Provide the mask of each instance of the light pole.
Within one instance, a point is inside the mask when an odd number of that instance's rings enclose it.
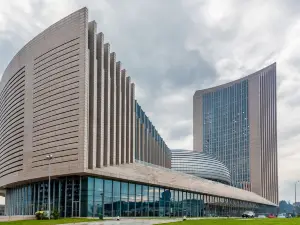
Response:
[[[297,194],[297,183],[299,183],[300,181],[299,180],[295,182],[295,201],[294,205],[295,215],[296,217],[296,208]]]
[[[54,157],[50,154],[46,156],[46,158],[48,161],[48,174],[49,178],[48,183],[48,205],[49,217],[49,221],[51,217],[51,213],[50,198],[51,187],[50,183],[51,179],[50,175],[51,171],[50,168],[51,170],[51,161],[53,158]]]

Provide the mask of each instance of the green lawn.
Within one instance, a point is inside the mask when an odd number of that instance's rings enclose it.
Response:
[[[62,224],[71,223],[88,222],[99,221],[99,219],[95,219],[77,218],[65,218],[67,219],[49,220],[28,220],[16,221],[4,222],[0,222],[0,225],[51,225]]]
[[[276,218],[272,219],[266,218],[264,219],[210,219],[190,220],[185,221],[170,223],[167,224],[169,225],[300,225],[300,218],[285,219],[283,218]]]

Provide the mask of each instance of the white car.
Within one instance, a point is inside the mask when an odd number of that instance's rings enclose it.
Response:
[[[242,214],[242,218],[254,218],[255,217],[255,213],[252,211],[246,211]]]
[[[278,214],[277,218],[286,218],[286,216],[283,212],[282,214]]]
[[[258,215],[258,218],[266,218],[266,216],[264,215]]]

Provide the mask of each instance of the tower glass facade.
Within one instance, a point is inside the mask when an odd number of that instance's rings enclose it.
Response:
[[[254,73],[240,79],[218,86],[196,91],[193,98],[193,121],[194,151],[203,151],[213,155],[226,164],[231,172],[232,181],[232,185],[236,187],[251,191],[266,198],[274,203],[278,204],[278,170],[277,147],[277,123],[276,62]]]
[[[207,93],[203,95],[203,151],[213,155],[226,164],[231,172],[232,176],[232,186],[239,187],[245,189],[250,189],[249,153],[249,134],[248,111],[248,81],[245,80],[238,83],[236,83],[228,87],[212,92]]]

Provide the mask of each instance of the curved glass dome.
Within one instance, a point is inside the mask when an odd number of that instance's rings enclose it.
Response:
[[[231,178],[229,170],[222,162],[218,161],[215,157],[205,153],[186,150],[171,150],[172,156],[171,169],[188,174],[207,179],[214,181],[220,182],[226,184],[231,184]]]

